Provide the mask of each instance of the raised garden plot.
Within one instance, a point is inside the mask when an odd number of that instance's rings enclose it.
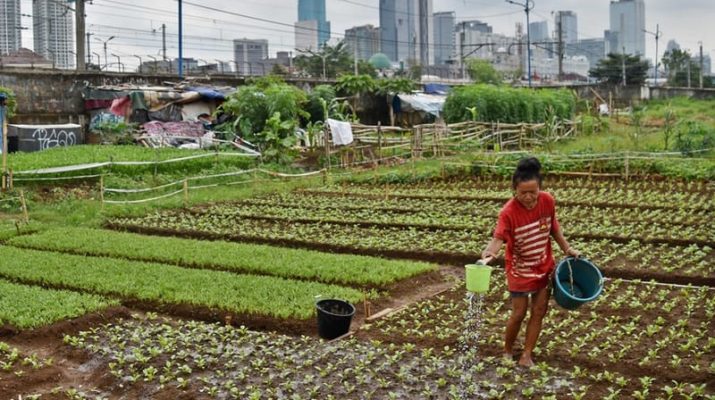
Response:
[[[151,262],[157,262],[201,269],[213,269],[233,272],[277,276],[287,278],[373,287],[382,287],[419,274],[437,270],[437,266],[424,263],[381,259],[354,255],[338,255],[309,251],[257,245],[222,242],[212,242],[173,238],[154,237],[103,230],[80,228],[68,228],[17,237],[7,242],[12,246],[93,256],[103,256]]]
[[[712,378],[715,374],[715,322],[715,297],[710,289],[680,288],[615,280],[607,282],[605,291],[597,301],[576,311],[568,311],[558,308],[552,301],[536,351],[536,361],[566,369],[570,376],[587,380],[587,399],[620,398],[628,396],[635,398],[699,398],[715,394]],[[364,340],[377,340],[402,346],[409,344],[439,352],[446,347],[452,348],[458,344],[465,318],[465,289],[461,286],[435,298],[423,301],[362,328],[358,336]],[[486,297],[482,331],[479,348],[483,355],[499,356],[502,351],[504,330],[510,307],[503,277],[500,273],[492,278],[492,288]]]
[[[138,262],[107,258],[87,257],[0,246],[0,276],[21,282],[82,291],[118,297],[128,304],[144,305],[150,308],[166,308],[179,313],[183,307],[188,307],[187,315],[199,316],[203,313],[216,319],[223,314],[236,316],[235,320],[263,326],[305,329],[305,323],[300,321],[313,317],[315,296],[343,298],[355,302],[364,297],[360,291],[335,285],[298,281],[266,276],[242,275],[225,272],[188,269],[163,264]]]
[[[307,201],[301,201],[302,194],[291,194],[272,199],[260,199],[242,202],[233,206],[217,205],[192,210],[192,213],[218,215],[225,218],[285,221],[289,222],[320,223],[366,226],[463,230],[480,230],[488,232],[492,229],[501,207],[498,203],[485,204],[477,201],[453,201],[449,202],[416,200],[414,204],[403,200],[393,207],[366,204],[365,198],[345,196],[308,196]],[[710,216],[708,211],[692,212],[688,210],[677,212],[670,210],[626,209],[619,208],[599,209],[583,206],[565,206],[559,208],[558,218],[565,227],[571,227],[575,235],[595,237],[610,237],[620,240],[639,240],[657,243],[666,243],[715,245],[715,228],[707,222]]]
[[[608,189],[596,190],[578,187],[568,187],[549,190],[562,205],[582,205],[602,207],[677,209],[707,210],[713,207],[713,199],[711,193],[676,192],[668,193],[650,192],[622,189]],[[470,200],[482,200],[505,201],[512,197],[512,188],[504,189],[458,187],[446,184],[433,184],[429,186],[403,185],[386,185],[380,187],[381,193],[408,198],[424,199],[439,198]],[[349,185],[343,187],[312,189],[304,189],[307,193],[330,194],[346,194],[376,196],[380,196],[372,185]]]
[[[479,394],[495,398],[535,398],[554,399],[580,390],[579,379],[570,379],[563,370],[543,364],[533,370],[512,374],[513,365],[506,365],[494,357],[478,358],[470,351],[467,356],[471,359],[464,371],[460,361],[461,351],[455,348],[441,349],[426,349],[407,344],[397,345],[348,339],[330,343],[307,337],[298,338],[255,332],[245,329],[190,321],[178,322],[150,316],[149,319],[135,319],[116,324],[106,325],[65,339],[66,343],[83,350],[105,363],[116,380],[114,389],[123,393],[158,393],[170,390],[191,398],[248,399],[272,398],[279,399],[334,399],[349,398],[372,399],[451,399],[476,398]]]
[[[0,279],[0,326],[4,325],[18,329],[31,329],[49,325],[61,320],[77,317],[113,306],[118,305],[117,301],[90,294],[83,294],[61,290],[50,290],[37,287],[16,284]]]
[[[404,227],[371,225],[352,225],[321,222],[297,222],[288,220],[252,219],[229,216],[238,206],[228,204],[191,212],[176,212],[154,213],[141,218],[117,218],[109,221],[108,227],[143,233],[255,242],[351,253],[423,260],[441,263],[463,264],[473,262],[479,258],[484,245],[488,241],[490,229],[464,229]],[[568,235],[581,251],[614,276],[664,279],[669,282],[684,283],[690,282],[715,285],[715,268],[713,262],[715,254],[710,246],[694,244],[680,244],[650,243],[628,238],[593,235],[588,239],[577,240],[579,235]],[[570,228],[564,222],[565,230]]]

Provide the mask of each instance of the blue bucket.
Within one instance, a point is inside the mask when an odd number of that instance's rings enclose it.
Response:
[[[556,268],[554,275],[554,297],[558,305],[569,310],[573,310],[579,307],[583,304],[594,300],[600,295],[603,289],[603,277],[599,269],[589,260],[582,258],[577,258],[569,257],[560,261]],[[571,285],[571,279],[569,269],[569,262],[573,273],[573,289]]]

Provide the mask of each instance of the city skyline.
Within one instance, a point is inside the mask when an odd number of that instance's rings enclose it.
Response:
[[[298,17],[297,2],[249,1],[242,7],[223,6],[217,0],[207,0],[196,6],[184,3],[185,14],[200,18],[185,17],[185,56],[208,59],[232,59],[232,40],[244,38],[269,40],[270,57],[278,51],[292,51],[295,38],[293,26]],[[160,47],[161,35],[151,34],[163,23],[167,24],[169,56],[176,56],[176,27],[175,2],[170,0],[158,0],[148,7],[138,0],[97,0],[87,7],[88,31],[104,39],[116,35],[112,48],[119,54],[129,58],[134,54],[156,54]],[[704,54],[714,55],[715,43],[708,43],[708,38],[715,38],[715,28],[706,22],[715,14],[715,8],[706,0],[692,0],[682,1],[675,5],[665,0],[646,1],[646,29],[654,30],[657,22],[663,32],[659,54],[661,58],[668,40],[675,39],[682,47],[696,54],[698,41],[704,41]],[[434,8],[434,12],[455,11],[457,21],[479,19],[493,26],[495,32],[513,36],[516,22],[525,23],[524,11],[516,6],[498,1],[442,1]],[[567,3],[560,1],[540,1],[531,14],[532,21],[549,20],[549,28],[554,31],[552,11],[569,10],[583,17],[579,18],[578,38],[600,38],[609,27],[609,2],[581,2],[577,5],[564,7]],[[379,2],[328,0],[326,6],[327,19],[331,21],[332,38],[343,38],[345,30],[355,26],[370,24],[379,26]],[[655,41],[652,35],[646,35],[646,57],[652,59],[655,51]],[[23,47],[32,48],[32,32],[24,31]],[[31,0],[22,0],[24,14],[31,10]],[[236,13],[255,17],[260,20],[237,17]],[[92,51],[97,51],[98,41],[92,41]],[[23,26],[27,26],[32,22],[23,17]],[[692,25],[701,25],[703,29],[693,30]],[[279,24],[265,22],[260,19],[273,21]]]

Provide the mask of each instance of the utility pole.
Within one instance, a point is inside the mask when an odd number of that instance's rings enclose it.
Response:
[[[86,35],[87,56],[87,64],[91,64],[92,60],[92,55],[90,43],[90,37],[94,34],[87,32]]]
[[[508,3],[524,7],[524,10],[526,14],[527,34],[527,53],[528,75],[528,84],[530,88],[532,86],[531,67],[531,51],[529,19],[529,12],[535,7],[534,0],[525,0],[524,4],[516,2],[512,0],[504,0]]]
[[[166,61],[166,48],[167,50],[166,41],[166,25],[164,24],[162,24],[162,52],[163,60]]]
[[[703,70],[704,66],[703,51],[702,41],[700,41],[699,44],[699,64],[700,68],[699,79],[699,88],[703,90]]]
[[[178,70],[178,74],[179,78],[183,78],[183,0],[178,0],[178,20],[179,28],[178,26],[179,34],[179,51]]]
[[[627,87],[626,74],[626,59],[625,46],[623,46],[622,49],[622,78],[624,88],[626,85]]]
[[[357,50],[358,41],[357,34],[355,34],[354,41],[354,75],[357,76],[358,74],[358,48]]]
[[[558,66],[559,70],[558,71],[559,81],[563,81],[563,68],[564,48],[563,41],[562,18],[562,11],[558,11],[558,25],[557,23],[558,30],[558,57],[559,55],[558,62]]]
[[[466,35],[465,30],[465,21],[462,21],[461,25],[460,42],[460,63],[461,77],[463,81],[465,78],[465,62],[464,57],[465,39]]]
[[[84,42],[85,36],[85,0],[77,0],[75,9],[76,31],[76,71],[82,71],[86,70],[85,57],[85,46]]]
[[[656,27],[656,31],[654,32],[648,31],[644,29],[643,31],[652,35],[654,35],[656,42],[656,50],[654,66],[654,72],[655,84],[657,87],[658,75],[658,47],[659,39],[662,35],[662,33],[659,29],[659,24],[657,24]]]

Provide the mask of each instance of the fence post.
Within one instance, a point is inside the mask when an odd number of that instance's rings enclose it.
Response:
[[[23,214],[23,218],[26,225],[27,224],[29,223],[29,216],[27,208],[26,200],[24,195],[24,191],[20,189],[20,194],[21,206]]]
[[[331,165],[330,146],[329,142],[328,127],[324,128],[324,140],[326,156],[327,160],[327,164],[326,168],[329,170],[331,169]]]
[[[188,208],[189,198],[189,190],[188,179],[184,179],[183,186],[183,199],[184,207],[187,208]]]
[[[629,180],[629,152],[626,152],[625,155],[625,160],[624,164],[625,170],[625,179],[627,183]]]
[[[382,134],[381,121],[378,121],[377,130],[378,150],[377,159],[379,165],[379,161],[382,157]]]
[[[104,208],[105,203],[104,202],[104,175],[102,175],[104,174],[100,175],[100,194],[101,210],[105,209]]]

